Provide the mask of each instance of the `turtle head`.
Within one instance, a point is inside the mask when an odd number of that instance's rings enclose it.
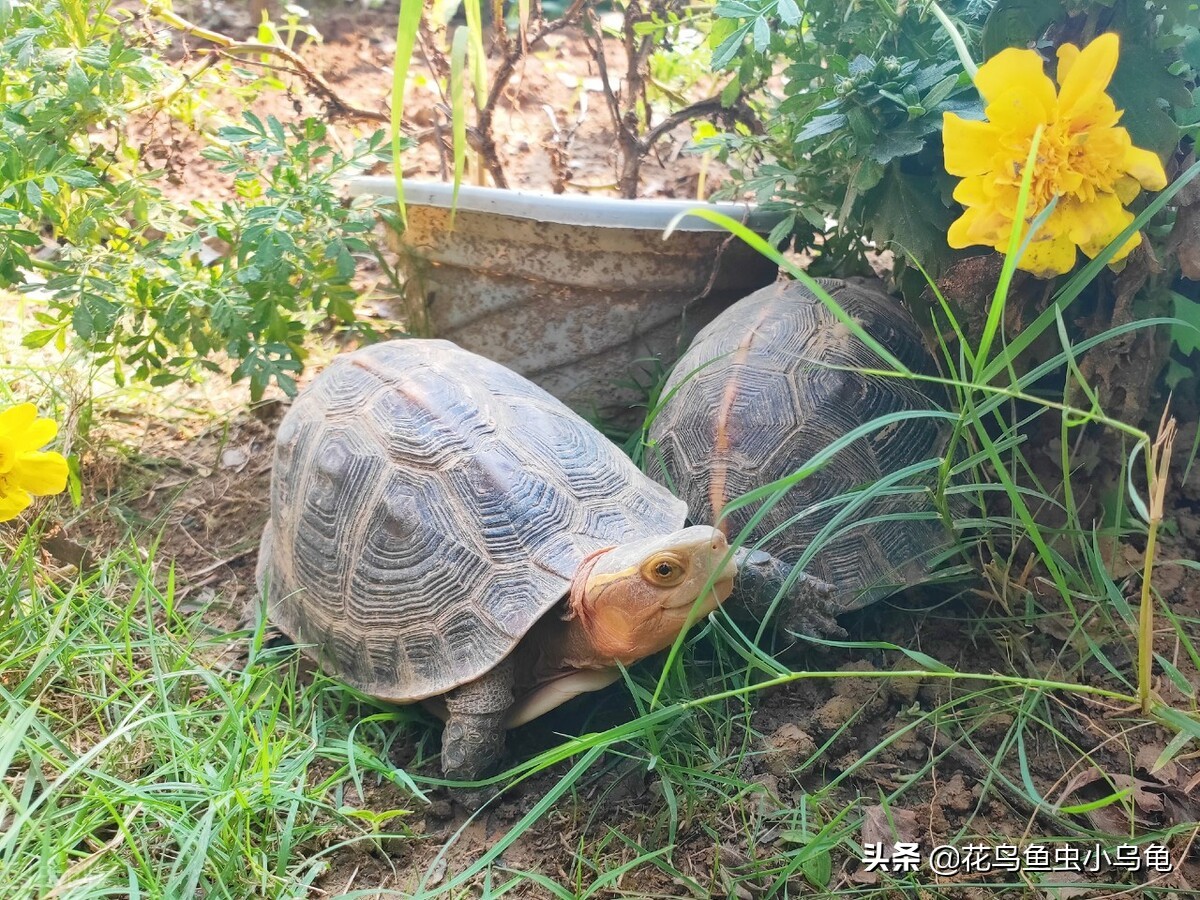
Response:
[[[714,610],[731,593],[736,566],[732,559],[725,561],[729,550],[725,536],[713,527],[695,526],[664,536],[627,543],[590,554],[580,565],[570,590],[570,615],[586,633],[587,640],[597,658],[627,664],[670,646],[687,622],[695,606],[694,621]]]

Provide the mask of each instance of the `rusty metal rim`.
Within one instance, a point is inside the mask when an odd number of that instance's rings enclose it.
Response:
[[[557,224],[655,231],[663,231],[678,213],[699,206],[709,208],[742,222],[759,234],[766,234],[784,217],[783,213],[767,212],[745,203],[708,203],[684,200],[637,200],[579,195],[558,195],[527,191],[460,185],[456,208],[462,211],[488,213]],[[448,183],[404,180],[405,205],[421,205],[447,209],[451,206],[453,187]],[[365,194],[392,198],[396,196],[395,179],[384,176],[361,176],[349,180],[350,193],[357,195]],[[724,231],[721,226],[691,215],[675,226],[679,231]]]

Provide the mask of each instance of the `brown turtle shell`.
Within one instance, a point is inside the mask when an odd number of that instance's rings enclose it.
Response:
[[[647,468],[652,477],[676,491],[699,521],[715,521],[729,500],[796,471],[820,450],[858,426],[886,413],[939,408],[917,381],[864,374],[835,367],[883,369],[887,366],[799,282],[781,282],[753,293],[731,307],[700,332],[661,390],[666,402],[651,425]],[[859,508],[805,570],[837,587],[837,607],[847,612],[925,576],[929,555],[946,545],[947,537],[926,492],[919,488],[904,496],[882,496]],[[943,455],[948,433],[944,420],[915,416],[872,432],[839,452],[825,468],[795,485],[751,532],[752,543],[793,565],[841,507],[811,508],[906,466]],[[876,289],[825,279],[821,284],[864,329],[916,373],[936,374],[936,368],[914,321],[893,297]],[[758,507],[737,509],[718,524],[731,539],[740,533]]]
[[[270,517],[261,540],[258,579],[268,598],[268,617],[330,672],[366,694],[401,703],[441,694],[481,676],[507,656],[535,622],[565,595],[580,560],[597,549],[679,529],[686,519],[686,505],[642,474],[619,449],[558,400],[514,372],[446,341],[409,339],[377,344],[337,358],[294,402],[278,430],[271,486]]]

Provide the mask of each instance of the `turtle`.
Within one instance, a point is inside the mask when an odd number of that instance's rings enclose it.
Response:
[[[641,472],[621,450],[555,397],[503,366],[443,340],[409,338],[374,344],[339,356],[301,392],[279,424],[273,458],[269,518],[261,538],[257,578],[269,621],[329,673],[368,696],[399,704],[423,702],[444,720],[441,763],[448,778],[475,782],[502,757],[505,732],[582,693],[616,681],[622,667],[669,646],[685,626],[712,611],[730,593],[739,565],[750,571],[761,557],[730,554],[725,536],[710,525],[687,525],[687,505]]]
[[[725,610],[760,621],[773,609],[783,630],[817,635],[842,633],[830,616],[858,609],[927,577],[932,558],[949,546],[950,538],[925,482],[900,481],[906,487],[872,498],[831,531],[836,535],[820,547],[803,571],[835,589],[829,605],[816,609],[776,595],[806,551],[843,507],[834,499],[926,460],[943,458],[950,434],[945,417],[920,413],[941,410],[944,400],[920,381],[870,374],[861,370],[887,368],[880,358],[799,281],[780,281],[739,300],[698,333],[661,388],[662,402],[648,430],[647,473],[682,497],[697,520],[714,523],[732,539],[746,528],[760,503],[724,511],[735,497],[793,474],[833,441],[877,417],[907,410],[914,415],[868,433],[838,452],[825,467],[796,484],[750,528],[746,543],[772,559],[755,570],[763,578],[742,580]],[[894,297],[871,285],[818,279],[839,306],[914,373],[937,375],[936,365],[914,320]]]

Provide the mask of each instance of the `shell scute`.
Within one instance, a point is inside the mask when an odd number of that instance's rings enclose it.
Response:
[[[391,464],[408,468],[438,470],[457,464],[461,459],[463,449],[457,436],[465,429],[475,426],[470,410],[455,400],[454,394],[449,394],[447,406],[440,410],[432,407],[433,398],[428,391],[414,396],[414,391],[394,387],[379,392],[366,409],[366,419],[381,436]],[[442,396],[446,393],[445,386],[440,386]]]
[[[298,578],[312,590],[337,597],[344,595],[348,571],[328,551],[329,547],[350,537],[357,542],[363,532],[358,511],[369,503],[384,467],[376,449],[353,430],[339,426],[329,428],[317,438],[306,477],[298,479],[296,501],[298,516],[305,526],[295,529],[295,566]]]

